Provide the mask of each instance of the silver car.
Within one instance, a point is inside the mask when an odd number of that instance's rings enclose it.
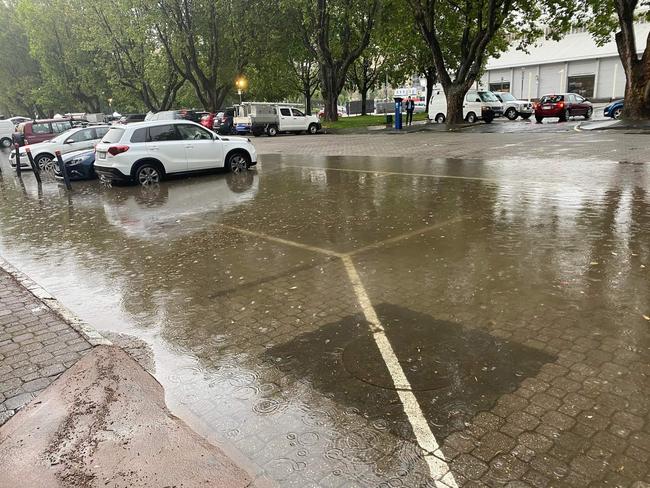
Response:
[[[518,116],[525,120],[530,118],[533,113],[533,106],[532,102],[518,99],[508,92],[493,92],[496,96],[503,104],[504,115],[510,120],[516,120]]]

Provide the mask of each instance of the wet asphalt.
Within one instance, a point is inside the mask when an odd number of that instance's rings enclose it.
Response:
[[[69,195],[57,182],[47,179],[40,190],[29,172],[19,181],[3,159],[0,165],[0,253],[97,329],[136,335],[153,347],[157,373],[172,410],[249,467],[259,479],[280,486],[439,486],[418,427],[427,430],[441,447],[437,458],[452,471],[444,480],[448,486],[629,486],[638,481],[649,482],[650,436],[650,166],[603,161],[537,159],[532,161],[301,156],[262,155],[258,169],[239,175],[220,173],[168,181],[154,188],[105,187],[96,182],[77,182]],[[424,426],[404,406],[407,393],[417,400]],[[392,365],[379,345],[385,336],[398,363]],[[395,368],[402,371],[407,383],[396,383]]]

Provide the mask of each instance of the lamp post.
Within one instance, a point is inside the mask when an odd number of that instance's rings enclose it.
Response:
[[[235,82],[235,84],[237,88],[237,92],[239,96],[240,102],[240,106],[242,103],[242,95],[247,85],[247,83],[246,79],[242,76],[240,76]]]
[[[526,69],[525,67],[521,67],[521,86],[520,95],[520,99],[523,99],[524,79],[524,74]]]

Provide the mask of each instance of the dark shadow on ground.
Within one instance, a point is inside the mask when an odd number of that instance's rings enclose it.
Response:
[[[555,357],[531,348],[498,339],[480,330],[444,321],[391,304],[380,304],[376,309],[393,348],[434,433],[440,440],[454,431],[464,429],[469,421],[480,411],[491,409],[502,395],[514,391],[523,380],[536,375],[544,364],[555,361]],[[413,440],[413,435],[387,369],[368,328],[361,316],[355,316],[325,326],[311,333],[303,334],[292,341],[273,348],[266,353],[280,369],[299,378],[307,378],[315,388],[344,406],[357,412],[371,422],[383,424],[395,434]]]

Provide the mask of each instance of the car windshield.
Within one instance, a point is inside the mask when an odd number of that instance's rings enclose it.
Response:
[[[507,101],[515,101],[516,99],[511,93],[503,92],[502,93],[498,93],[498,95],[504,102]]]
[[[125,130],[121,128],[112,127],[101,140],[102,143],[116,143],[120,141]]]
[[[545,95],[547,96],[543,96],[540,100],[540,103],[556,103],[564,100],[564,96],[562,95]]]
[[[492,92],[487,91],[485,92],[478,92],[479,97],[480,97],[483,102],[500,102]]]

